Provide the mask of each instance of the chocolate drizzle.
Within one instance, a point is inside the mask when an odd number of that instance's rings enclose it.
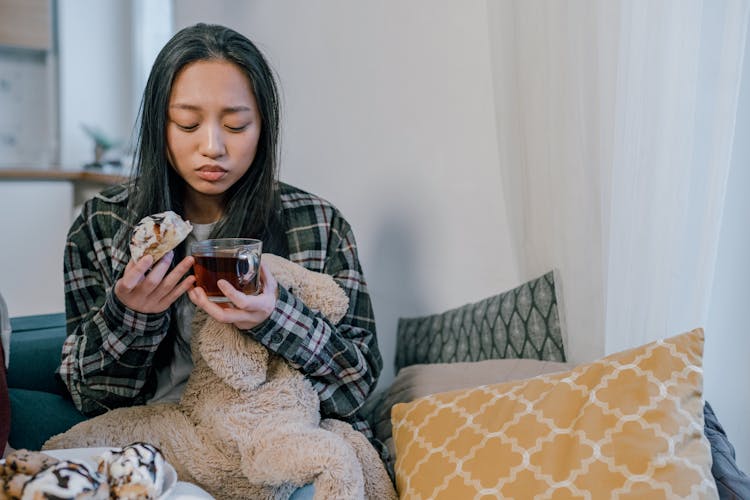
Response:
[[[165,462],[162,452],[155,446],[149,443],[141,442],[136,442],[119,449],[112,450],[101,457],[100,470],[105,469],[108,475],[111,490],[115,495],[122,489],[130,486],[139,485],[147,490],[149,499],[159,495],[163,487],[164,477],[164,466]]]
[[[33,489],[37,497],[54,500],[64,500],[75,499],[80,493],[97,491],[103,483],[102,479],[83,464],[75,461],[61,461],[37,473],[24,485],[23,494]]]
[[[127,449],[132,449],[137,453],[139,466],[145,467],[148,471],[152,481],[156,479],[156,460],[157,454],[161,455],[161,451],[156,447],[148,443],[138,442],[139,443],[134,443],[123,448],[123,452]]]

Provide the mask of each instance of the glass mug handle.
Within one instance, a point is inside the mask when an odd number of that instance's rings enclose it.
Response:
[[[257,253],[246,249],[240,249],[236,254],[237,263],[236,264],[236,272],[240,286],[244,286],[255,280],[259,267],[259,257]]]

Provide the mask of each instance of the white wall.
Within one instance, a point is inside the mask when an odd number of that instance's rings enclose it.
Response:
[[[0,182],[0,232],[3,236],[3,243],[0,247],[0,291],[6,301],[10,317],[37,314],[64,312],[63,257],[67,232],[72,220],[73,187],[71,182],[15,181]]]
[[[54,140],[56,123],[54,117],[51,95],[53,64],[54,58],[47,52],[0,47],[0,167],[13,167],[42,168],[54,161],[57,145]]]
[[[83,132],[82,124],[98,128],[106,135],[120,142],[117,151],[109,154],[123,159],[125,174],[130,161],[129,148],[142,93],[155,56],[172,34],[172,0],[58,0],[58,40],[60,69],[59,86],[61,151],[60,161],[64,168],[78,169],[94,160],[94,142]]]
[[[733,152],[722,222],[714,281],[706,327],[706,341],[704,357],[705,392],[736,450],[738,463],[743,470],[750,472],[750,430],[747,425],[750,408],[750,364],[747,359],[750,354],[750,336],[748,332],[748,309],[750,274],[750,234],[748,220],[750,212],[750,140],[750,36],[746,41],[742,82],[740,92]]]
[[[510,242],[498,162],[486,6],[483,2],[426,1],[369,3],[327,0],[315,2],[214,2],[209,10],[201,0],[175,1],[175,28],[201,21],[223,23],[243,33],[256,42],[278,72],[284,99],[281,179],[330,199],[353,225],[375,310],[379,341],[386,366],[379,387],[389,383],[394,373],[396,318],[437,312],[494,294],[516,285],[519,278]]]
[[[123,141],[130,139],[136,108],[134,104],[132,86],[131,3],[118,0],[58,0],[58,9],[60,133],[61,139],[60,162],[65,167],[78,168],[94,160],[94,143],[81,129],[82,124],[98,127],[106,134]]]

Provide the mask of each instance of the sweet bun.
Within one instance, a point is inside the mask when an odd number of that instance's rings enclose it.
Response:
[[[14,450],[4,460],[0,461],[0,476],[7,478],[18,473],[31,476],[52,465],[60,461],[59,460],[42,452],[32,451],[25,449]]]
[[[157,498],[162,492],[165,480],[165,460],[163,454],[156,446],[142,442],[136,442],[119,449],[112,449],[99,457],[98,472],[108,477],[112,497],[121,499],[134,500]]]
[[[43,500],[47,499],[60,500],[90,500],[99,499],[104,500],[109,498],[109,486],[105,478],[101,477],[98,473],[92,470],[84,462],[70,461],[61,461],[44,469],[35,475],[24,484],[21,500]]]
[[[152,255],[154,263],[170,251],[177,247],[188,235],[192,230],[192,225],[188,222],[183,220],[179,215],[172,211],[167,211],[144,217],[135,227],[131,237],[130,246],[131,257],[136,261],[146,255]]]
[[[16,499],[20,499],[23,493],[24,485],[33,477],[29,475],[21,473],[15,473],[4,480],[3,489],[2,493],[0,494],[0,498],[13,500]]]

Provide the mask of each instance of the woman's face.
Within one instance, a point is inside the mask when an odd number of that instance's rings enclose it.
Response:
[[[235,64],[222,60],[203,60],[188,64],[176,75],[170,94],[166,135],[169,159],[173,167],[188,185],[188,196],[220,198],[249,168],[255,156],[261,128],[261,121],[257,103],[249,79]]]

